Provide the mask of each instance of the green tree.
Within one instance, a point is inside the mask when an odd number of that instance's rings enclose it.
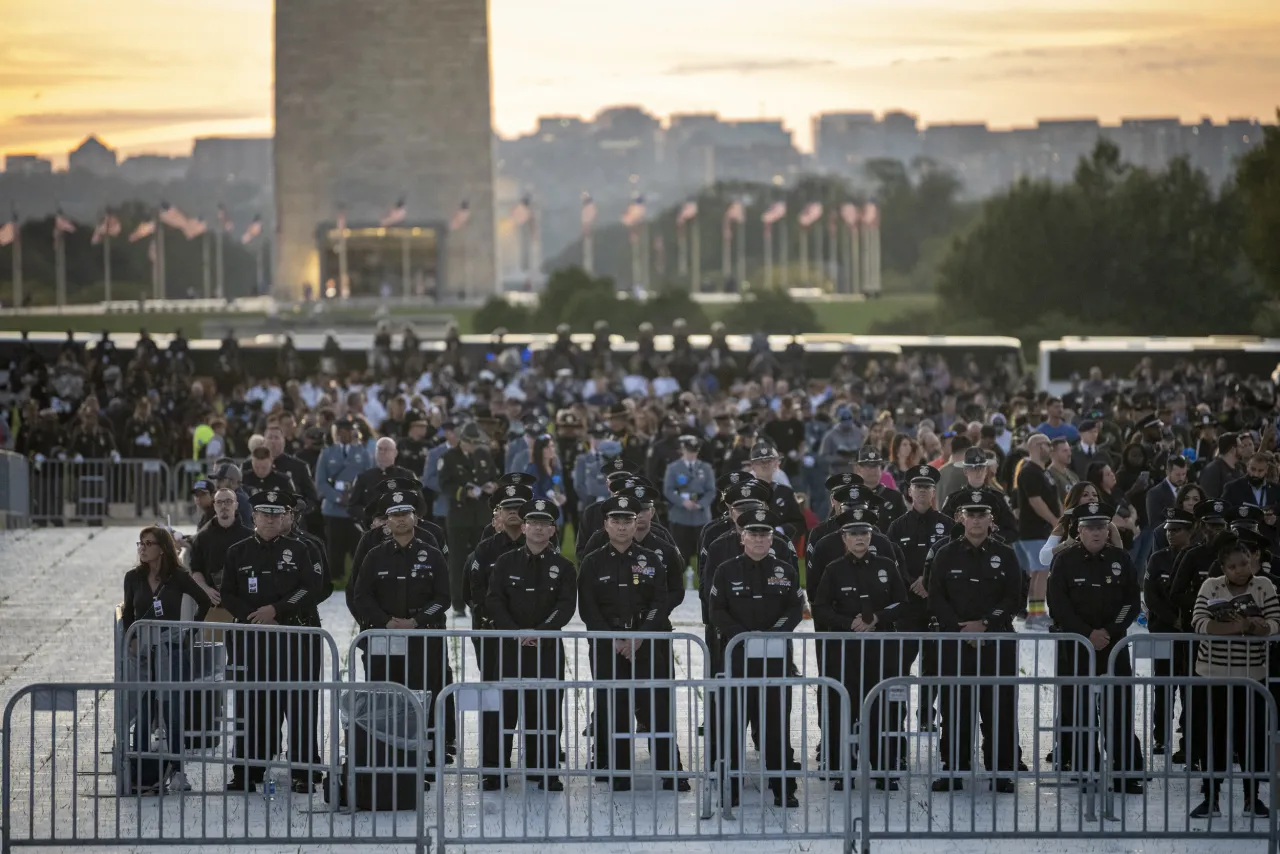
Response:
[[[1250,260],[1271,291],[1280,293],[1280,126],[1273,125],[1263,128],[1263,141],[1240,159],[1237,170],[1235,191],[1238,195],[1244,218],[1242,243]],[[1280,121],[1280,108],[1276,118]]]

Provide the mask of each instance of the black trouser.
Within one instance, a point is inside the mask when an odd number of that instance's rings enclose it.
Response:
[[[828,769],[834,773],[842,770],[845,756],[849,754],[849,737],[858,725],[869,730],[870,762],[875,770],[896,770],[905,754],[905,737],[895,735],[884,741],[882,732],[886,724],[891,731],[902,731],[906,704],[889,700],[886,690],[880,693],[880,701],[867,705],[864,701],[873,688],[882,680],[901,675],[904,651],[902,641],[885,640],[883,635],[869,634],[852,635],[841,641],[823,641],[818,644],[824,647],[820,675],[840,681],[845,687],[850,701],[848,733],[840,734],[840,708],[839,693],[829,689],[820,693],[826,694],[825,714],[820,714],[824,745],[829,757]]]
[[[726,765],[729,770],[740,771],[744,752],[743,736],[749,724],[760,736],[762,765],[766,771],[778,773],[799,768],[792,745],[790,731],[792,700],[790,687],[725,688],[718,703],[708,694],[708,722],[712,726],[709,744],[710,761],[717,762],[722,750],[727,750]],[[787,678],[790,649],[786,658],[745,658],[745,647],[740,645],[734,649],[727,673],[732,678]],[[797,789],[796,777],[769,776],[767,786],[775,794],[792,795]],[[735,798],[739,792],[739,780],[735,775],[731,780],[731,793]],[[720,707],[727,693],[727,722]]]
[[[629,689],[624,682],[632,680],[667,680],[673,677],[671,642],[667,640],[643,640],[630,661],[615,650],[613,638],[590,641],[589,654],[594,680],[612,684],[595,689],[595,768],[626,772],[633,765],[634,739],[618,734],[633,734],[632,720],[647,711],[649,732],[653,735],[651,753],[655,769],[668,772],[682,767],[674,738],[672,698],[670,689]]]
[[[234,692],[239,735],[234,739],[234,755],[236,759],[257,760],[263,765],[234,765],[237,777],[241,768],[247,768],[249,782],[262,781],[266,766],[280,750],[280,728],[283,717],[287,717],[289,725],[289,761],[302,765],[319,764],[322,755],[317,734],[319,696],[317,691],[297,690],[239,690]],[[322,645],[318,636],[310,634],[273,635],[263,632],[228,632],[228,639],[232,660],[243,669],[243,682],[290,682],[313,681],[320,675],[322,664]],[[319,781],[323,775],[320,769],[291,769],[292,777]]]
[[[934,640],[910,640],[901,642],[902,653],[900,675],[909,674],[918,656],[920,661],[919,675],[923,677],[936,677],[938,673],[938,642]],[[897,631],[918,633],[928,631],[929,617],[927,600],[908,590],[908,600],[904,615],[896,624]],[[936,715],[936,685],[920,685],[919,690],[918,720],[922,729],[933,725]]]
[[[1171,728],[1175,696],[1180,697],[1182,701],[1178,716],[1177,732],[1182,735],[1178,749],[1184,749],[1186,738],[1186,715],[1189,704],[1186,689],[1182,686],[1156,686],[1154,690],[1153,709],[1153,740],[1156,745],[1172,745],[1173,735]],[[1153,659],[1153,674],[1157,677],[1188,676],[1191,670],[1196,644],[1182,641],[1172,641],[1170,659]]]
[[[953,772],[970,770],[973,756],[974,705],[976,700],[983,743],[984,766],[989,770],[1013,771],[1019,760],[1017,739],[1016,688],[1012,686],[978,688],[944,685],[940,691],[942,726],[939,743],[942,765]],[[1017,641],[984,641],[975,649],[974,641],[943,641],[939,646],[939,670],[941,676],[1017,676]]]
[[[559,768],[561,710],[564,694],[561,690],[508,690],[502,692],[500,720],[501,738],[500,763],[483,759],[485,769],[511,768],[511,758],[517,724],[524,735],[525,766],[528,771],[555,772]],[[553,679],[563,681],[565,665],[563,643],[556,639],[539,639],[536,644],[527,646],[514,639],[501,639],[501,659],[498,666],[500,680]],[[490,743],[498,740],[491,737],[486,724],[482,752],[488,757]],[[544,780],[548,781],[558,778],[558,774],[548,773]]]
[[[1267,707],[1263,692],[1242,686],[1193,684],[1190,690],[1192,727],[1195,731],[1191,746],[1192,758],[1205,771],[1224,772],[1232,765],[1233,757],[1238,758],[1242,772],[1264,774],[1268,768],[1268,727]],[[1210,799],[1216,799],[1224,778],[1220,774],[1206,781],[1202,788]],[[1256,797],[1260,781],[1244,779],[1245,798]]]
[[[64,482],[68,468],[64,462],[50,462],[36,470],[32,481],[31,510],[33,516],[42,517],[34,520],[36,525],[52,524],[58,527],[64,527]]]
[[[361,534],[353,519],[324,516],[326,550],[327,548],[331,578],[335,581],[347,578],[346,562],[349,557],[353,557],[358,547]]]
[[[698,547],[699,537],[703,526],[694,526],[672,523],[669,528],[680,555],[685,560],[685,565],[678,568],[679,573],[683,576],[687,566],[695,560],[698,554]],[[668,572],[676,571],[668,567]],[[698,567],[699,572],[703,569]]]
[[[466,603],[463,593],[463,583],[467,559],[479,543],[485,527],[468,524],[461,524],[446,518],[446,537],[449,547],[448,560],[451,604],[454,611],[463,613],[466,609]]]
[[[1101,715],[1099,730],[1103,735],[1111,767],[1114,771],[1141,771],[1144,766],[1141,746],[1133,728],[1136,712],[1132,684],[1105,689],[1110,697],[1103,694],[1095,695],[1092,687],[1062,686],[1059,691],[1058,725],[1059,729],[1054,758],[1059,767],[1082,770],[1088,767],[1097,768],[1100,760],[1099,745],[1095,744],[1087,729],[1097,716]],[[1056,666],[1058,676],[1089,676],[1092,658],[1093,674],[1106,674],[1111,653],[1118,638],[1102,650],[1094,650],[1092,656],[1077,642],[1060,641],[1057,645]],[[1113,676],[1133,676],[1133,669],[1128,649],[1122,649],[1114,660]],[[1093,757],[1092,764],[1088,765],[1085,758],[1091,750]]]
[[[424,710],[432,747],[427,753],[425,763],[427,767],[434,767],[434,750],[440,741],[435,731],[435,704],[445,687],[453,682],[451,668],[448,663],[446,646],[444,637],[406,637],[404,652],[362,651],[365,655],[366,679],[371,682],[390,682],[402,685],[414,691],[430,691],[430,698]],[[452,742],[455,717],[450,700],[446,705],[446,743]],[[390,633],[387,638],[388,645],[397,637]]]

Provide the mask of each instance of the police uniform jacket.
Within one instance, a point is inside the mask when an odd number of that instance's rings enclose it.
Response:
[[[1143,596],[1149,616],[1148,621],[1148,630],[1155,633],[1179,632],[1180,611],[1170,596],[1175,562],[1179,552],[1172,547],[1167,547],[1152,554],[1148,560],[1143,587]]]
[[[663,558],[667,588],[667,614],[663,616],[659,630],[671,630],[670,613],[683,602],[685,594],[684,578],[682,573],[686,563],[677,546],[671,541],[669,533],[656,525],[652,525],[644,537],[636,540],[639,545],[658,553]],[[607,532],[599,531],[588,541],[586,555],[608,544]]]
[[[572,479],[579,507],[584,508],[609,496],[607,477],[600,470],[605,458],[597,451],[587,449],[580,451],[573,464]]]
[[[357,441],[347,445],[333,444],[324,448],[317,462],[315,482],[321,501],[321,515],[330,518],[345,518],[349,516],[346,498],[359,475],[371,466],[372,462],[367,448]]]
[[[413,481],[421,485],[429,451],[427,442],[406,437],[400,437],[396,439],[397,445],[397,465],[413,473]]]
[[[481,492],[477,498],[471,498],[468,488],[496,481],[500,475],[496,470],[488,451],[483,448],[476,448],[471,455],[465,454],[459,446],[446,451],[438,463],[440,492],[448,499],[448,519],[450,524],[465,526],[484,527],[492,517],[488,494]]]
[[[907,512],[909,505],[901,492],[882,484],[877,484],[872,491],[881,499],[882,506],[877,512],[880,520],[877,527],[882,533],[887,533],[889,527],[892,522]]]
[[[401,479],[416,485],[419,481],[418,475],[411,471],[398,465],[392,465],[384,469],[375,466],[362,471],[349,488],[348,510],[352,518],[364,524],[370,512],[370,505],[374,502],[378,485],[386,480]]]
[[[298,541],[309,550],[313,564],[318,561],[321,565],[322,585],[315,604],[317,605],[327,600],[333,591],[332,578],[329,567],[327,545],[318,537],[295,526],[289,532],[282,535]],[[319,616],[316,612],[314,625],[319,625]]]
[[[976,547],[965,537],[950,541],[936,549],[929,567],[928,600],[930,611],[938,623],[938,630],[945,632],[959,632],[961,622],[985,620],[989,631],[1011,631],[1013,615],[1020,609],[1023,599],[1021,571],[1013,549],[988,537]]]
[[[390,532],[385,526],[371,527],[362,533],[352,560],[351,576],[348,580],[345,590],[346,603],[349,611],[356,617],[354,599],[355,587],[363,564],[370,551],[390,538]],[[419,519],[415,526],[415,536],[421,538],[431,546],[440,550],[447,560],[448,548],[435,534],[439,527]]]
[[[632,471],[643,472],[648,458],[648,449],[644,441],[628,431],[625,431],[621,434],[615,434],[614,438],[622,447],[621,455]]]
[[[441,491],[439,482],[440,462],[443,457],[450,449],[446,441],[441,440],[438,444],[432,446],[428,453],[422,476],[423,487],[428,499],[432,501],[431,514],[439,518],[444,518],[448,511],[450,498]]]
[[[493,628],[499,630],[530,630],[555,631],[563,629],[574,615],[577,598],[577,571],[572,562],[549,545],[536,555],[523,546],[504,552],[495,563],[490,575],[484,609]]]
[[[645,464],[643,472],[650,481],[656,484],[664,480],[666,472],[670,465],[681,460],[681,448],[678,437],[660,437],[653,440],[647,450]],[[714,493],[714,475],[711,488]]]
[[[703,527],[699,535],[698,545],[699,555],[703,554],[709,545],[726,532],[735,529],[735,524],[729,513],[725,512]]]
[[[463,581],[463,598],[472,609],[474,628],[491,628],[486,609],[489,586],[495,564],[504,554],[523,548],[524,538],[520,535],[513,539],[504,531],[500,530],[485,538],[474,550],[471,560],[466,563]]]
[[[215,519],[201,528],[190,543],[188,557],[191,572],[202,574],[210,586],[217,588],[221,584],[228,551],[231,546],[254,535],[252,530],[242,525],[234,516],[231,524],[224,528]]]
[[[971,502],[972,493],[977,492],[981,493],[986,503],[991,507],[995,523],[1006,536],[1017,537],[1018,524],[1004,492],[989,486],[983,486],[975,490],[967,486],[948,495],[943,503],[941,512],[948,517],[949,522],[953,522],[962,504]]]
[[[1050,568],[1046,601],[1057,631],[1087,636],[1093,631],[1103,629],[1109,633],[1113,644],[1121,639],[1140,611],[1140,591],[1136,571],[1127,552],[1108,544],[1094,554],[1081,545],[1067,549],[1055,556]]]
[[[416,535],[403,547],[392,537],[370,551],[360,576],[357,580],[354,602],[357,619],[364,628],[383,628],[391,618],[412,619],[419,629],[444,628],[450,600],[448,568],[442,553]]]
[[[860,616],[865,623],[875,619],[875,632],[889,632],[895,630],[897,621],[902,615],[907,602],[907,590],[893,560],[869,551],[860,558],[848,553],[828,565],[816,590],[811,606],[815,623],[831,631],[850,631],[853,619]]]
[[[838,524],[830,526],[831,531],[823,536],[813,547],[806,564],[806,588],[812,601],[827,566],[847,553]],[[889,558],[897,569],[905,585],[909,581],[906,577],[905,558],[900,550],[887,536],[874,529],[871,536],[870,553]]]
[[[1203,584],[1211,575],[1216,556],[1210,544],[1202,543],[1184,550],[1177,556],[1174,567],[1173,579],[1169,587],[1169,599],[1179,611],[1181,631],[1192,632],[1192,617],[1198,592]]]
[[[717,570],[715,582],[709,589],[711,621],[725,644],[739,633],[754,631],[792,632],[803,618],[803,592],[795,567],[786,560],[770,555],[756,562],[743,553],[723,563]]]
[[[936,545],[947,539],[954,519],[932,508],[923,513],[910,509],[892,522],[886,536],[903,554],[906,580],[911,581],[922,577],[930,550]]]
[[[582,562],[579,572],[579,612],[588,631],[631,631],[644,632],[660,630],[660,621],[667,612],[665,570],[662,559],[658,554],[633,543],[621,553],[610,544],[588,555]]]
[[[705,623],[709,620],[709,595],[719,566],[744,552],[740,533],[735,526],[720,536],[703,551],[698,564],[701,570],[699,577],[699,589]],[[797,570],[799,561],[793,543],[775,531],[773,535],[770,555],[781,559]]]
[[[603,499],[590,504],[581,510],[579,521],[579,526],[575,534],[575,553],[579,555],[585,555],[587,544],[597,532],[602,532],[604,519],[603,514]]]
[[[291,626],[308,626],[323,587],[323,565],[309,559],[311,555],[295,540],[282,535],[266,541],[256,534],[233,545],[228,549],[220,592],[222,605],[241,623],[246,622],[250,614],[262,607],[270,605],[275,607],[277,624]]]
[[[662,479],[664,496],[668,504],[667,517],[670,523],[688,526],[706,526],[712,520],[711,506],[716,496],[716,478],[712,467],[699,459],[689,463],[682,459],[677,459],[666,466]],[[692,510],[684,508],[685,499],[692,499],[698,506]]]
[[[275,470],[270,471],[265,477],[258,477],[253,471],[251,465],[245,464],[242,474],[242,488],[251,498],[260,492],[270,490],[291,494],[296,492],[292,479],[289,475]]]

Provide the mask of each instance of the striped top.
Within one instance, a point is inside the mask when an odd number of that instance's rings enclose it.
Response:
[[[1254,635],[1220,636],[1221,640],[1202,640],[1197,651],[1195,670],[1198,675],[1210,677],[1239,677],[1265,680],[1268,672],[1268,647],[1273,640]],[[1206,579],[1198,592],[1192,617],[1193,630],[1198,634],[1207,634],[1207,624],[1212,620],[1208,604],[1215,599],[1229,600],[1243,594],[1230,592],[1225,576]],[[1251,596],[1270,625],[1272,635],[1280,633],[1280,605],[1274,585],[1267,578],[1253,577],[1244,592]]]

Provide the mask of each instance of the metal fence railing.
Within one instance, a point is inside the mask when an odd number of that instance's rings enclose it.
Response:
[[[1271,852],[1279,842],[1272,794],[1277,786],[1276,703],[1264,685],[1254,680],[1193,677],[1077,676],[1027,677],[899,677],[874,685],[864,704],[881,709],[879,725],[860,729],[858,750],[863,756],[903,745],[905,761],[892,768],[863,762],[859,775],[864,853],[874,840],[933,838],[1008,839],[1195,838],[1268,840]],[[1202,746],[1201,762],[1178,765],[1155,757],[1141,740],[1134,701],[1153,687],[1186,690],[1193,699],[1188,718]],[[889,701],[894,694],[927,688],[949,691],[945,704],[952,707],[942,733],[953,738],[981,723],[984,747],[973,744],[957,765],[942,767],[928,735],[900,726]],[[1001,733],[1026,733],[1025,717],[1041,714],[1044,701],[1065,694],[1085,698],[1086,715],[1071,732],[1055,731],[1059,751],[1065,735],[1075,740],[1075,764],[1066,763],[1061,755],[1042,761],[1046,740],[1009,742]],[[884,795],[879,781],[891,781],[896,795]],[[1026,763],[1016,761],[1020,747]],[[999,700],[1002,691],[1013,703]]]
[[[173,509],[172,475],[167,462],[151,459],[119,459],[46,458],[30,461],[29,481],[30,520],[38,524],[57,524],[72,523],[101,524],[108,520],[163,520]]]

